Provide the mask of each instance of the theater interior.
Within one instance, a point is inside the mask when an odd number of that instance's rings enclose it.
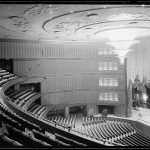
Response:
[[[85,149],[89,148],[112,147],[150,147],[150,142],[150,58],[150,5],[114,5],[68,4],[0,4],[0,148],[81,148]]]

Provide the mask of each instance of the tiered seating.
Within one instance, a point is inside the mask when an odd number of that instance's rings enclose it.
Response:
[[[3,73],[7,71],[5,69],[4,71],[1,67],[0,69],[0,73]]]
[[[25,98],[24,100],[19,103],[19,106],[22,107],[26,104],[26,102],[38,94],[35,92],[34,92],[32,93]]]
[[[0,77],[2,77],[9,74],[10,73],[6,71],[1,73],[0,72]]]
[[[39,116],[44,118],[43,114],[44,116],[48,110],[48,107],[44,107],[46,108],[44,109],[40,112]]]
[[[76,119],[77,115],[75,114],[73,114],[69,116],[70,118],[70,122],[69,120],[70,124],[69,125],[74,128],[75,128]]]
[[[102,122],[99,124],[89,124],[86,126],[84,126],[81,128],[79,130],[80,133],[88,135],[97,139],[103,139],[111,142],[115,142],[123,145],[132,146],[146,146],[150,145],[150,139],[148,139],[135,131],[128,123],[121,122],[115,121],[105,121],[107,122]]]
[[[46,106],[39,105],[33,112],[33,114],[35,114],[40,115],[42,111],[44,111],[46,108]]]
[[[14,138],[16,137],[16,133],[14,133],[8,129],[11,129],[15,127],[15,128],[17,127],[16,131],[17,130],[20,131],[20,132],[24,130],[25,129],[24,126],[17,121],[12,118],[6,114],[1,110],[0,113],[0,119],[1,117],[0,124],[2,121],[6,123],[6,127],[8,130],[8,136],[3,135],[2,134],[0,138],[1,138],[0,142],[2,145],[0,146],[24,146],[24,143],[20,141],[19,141],[19,137],[18,139]],[[23,139],[24,142],[24,137],[23,137],[21,138],[20,139]]]
[[[10,78],[15,76],[16,75],[10,73],[3,76],[4,79]]]
[[[32,113],[33,114],[37,115],[38,116],[42,116],[42,114],[46,111],[47,107],[39,104],[34,104],[28,111]]]
[[[50,141],[50,138],[43,134],[43,130],[41,128],[34,124],[20,117],[14,113],[3,103],[1,104],[0,102],[1,107],[0,116],[2,118],[1,121],[3,121],[6,123],[6,127],[8,131],[9,135],[10,136],[3,135],[0,137],[1,139],[1,145],[5,145],[6,147],[6,144],[12,146],[12,145],[21,146],[30,146],[39,147],[43,146],[56,147],[72,146],[72,145],[59,140],[52,138]],[[26,90],[20,90],[18,91],[14,90],[10,90],[5,93],[10,99],[11,97],[12,102],[20,107],[23,107],[29,99],[33,98],[37,93],[32,91]],[[4,70],[0,70],[0,77],[1,85],[6,82],[11,78],[11,79],[15,76],[12,74],[10,74]],[[44,106],[36,104],[36,105],[29,110],[32,112],[40,116],[41,114],[45,112],[46,108],[46,106]],[[44,137],[48,139],[47,142],[43,141],[43,139],[39,139],[40,136],[37,138],[34,137],[35,132],[36,130],[36,134],[42,135]],[[32,129],[34,132],[34,134],[32,134],[30,135],[25,132],[26,127],[27,128],[31,131]],[[70,120],[71,122],[73,118],[70,118]],[[52,144],[53,142],[53,146]]]
[[[8,71],[1,69],[0,70],[0,75],[1,79],[5,78],[3,79],[8,79],[12,77],[17,77],[13,74],[8,72]]]
[[[30,136],[24,132],[25,130],[25,128],[29,128],[29,129],[34,131],[41,135],[42,135],[46,136],[44,137],[50,140],[50,138],[45,135],[36,128],[31,127],[28,123],[28,125],[26,125],[23,123],[21,124],[13,119],[9,117],[3,112],[1,110],[0,117],[3,119],[0,121],[5,121],[6,123],[6,128],[8,129],[9,137],[5,136],[5,140],[6,139],[8,139],[10,143],[8,144],[7,140],[6,141],[2,139],[0,142],[2,145],[6,146],[7,143],[7,146],[14,146],[12,145],[19,146],[24,146],[29,147],[27,146],[40,147],[47,146],[52,147],[52,144],[51,145],[49,141],[49,143],[43,139],[41,139],[34,137],[34,133],[32,136]],[[57,146],[56,147],[69,146],[71,146],[58,140],[53,140],[53,144],[54,142]],[[53,147],[55,147],[56,146],[54,144]]]
[[[29,105],[28,102],[31,103],[32,103],[32,101],[36,100],[39,96],[40,95],[36,92],[26,89],[25,90],[23,89],[18,91],[14,90],[14,93],[12,89],[11,92],[8,92],[7,90],[7,95],[10,99],[11,97],[12,102],[16,105],[17,105],[25,110],[27,109],[25,108]],[[45,112],[46,107],[45,107],[41,109],[39,113],[38,111],[38,115],[41,115],[41,112],[42,114],[44,110]]]
[[[34,92],[32,91],[27,91],[27,92],[20,96],[19,97],[14,103],[14,104],[18,105],[20,102],[24,100],[24,98],[25,98]]]
[[[20,128],[21,124],[20,124],[15,120],[10,117],[3,112],[1,111],[0,113],[1,121],[3,121],[9,124],[17,127]]]
[[[51,137],[48,136],[43,133],[34,127],[31,127],[29,123],[28,125],[26,124],[26,126],[24,121],[21,125],[18,121],[17,121],[12,118],[8,117],[5,113],[1,111],[1,115],[0,117],[3,119],[0,121],[5,121],[6,123],[6,127],[8,131],[9,135],[6,139],[9,139],[10,144],[7,144],[7,146],[12,146],[12,144],[15,145],[19,146],[34,147],[41,147],[45,146],[52,147],[72,147],[72,145],[64,142],[58,139],[52,138],[56,136],[54,135]],[[28,135],[25,131],[25,128],[27,128],[31,131],[32,135]],[[6,142],[2,140],[1,143],[6,144]],[[19,119],[21,119],[20,117]],[[27,123],[29,122],[25,122]]]
[[[140,133],[137,133],[136,131],[134,132],[133,133],[129,135],[124,138],[122,138],[115,141],[117,142],[125,145],[132,146],[149,146],[150,144],[150,139],[147,138]]]
[[[38,109],[39,104],[34,103],[33,106],[28,109],[29,112],[33,113],[33,112],[37,107]]]
[[[58,139],[61,141],[73,146],[74,147],[86,147],[87,145],[76,141],[72,139],[70,139],[66,137],[62,136],[58,134],[55,134],[57,140]]]
[[[19,98],[23,95],[27,93],[28,92],[29,92],[28,88],[27,90],[21,89],[23,90],[19,90],[15,95],[14,93],[13,97],[10,97],[15,100]]]
[[[105,120],[100,117],[84,117],[83,115],[83,122],[82,120],[83,124],[82,122],[83,126],[92,125],[90,124],[95,124],[103,122],[105,122]]]
[[[103,139],[111,141],[115,141],[111,139],[113,139],[119,137],[120,135],[125,136],[134,131],[135,130],[130,128],[124,123],[109,121],[105,121],[107,122],[103,122],[99,124],[91,124],[82,128],[82,129],[79,130],[83,133],[89,134],[94,137]]]
[[[55,147],[65,147],[63,146],[67,147],[71,147],[73,145],[68,144],[65,142],[63,142],[55,137],[56,136],[46,136],[45,134],[38,132],[40,131],[33,130],[33,133],[36,138],[41,139],[42,139],[48,143],[52,145],[55,145]]]
[[[46,112],[46,106],[43,106],[38,110],[37,115],[40,116],[45,110]]]
[[[5,113],[4,116],[7,115],[8,117],[6,119],[9,117],[10,118],[11,118],[15,121],[16,121],[20,124],[22,125],[19,127],[18,125],[18,128],[22,127],[21,129],[24,128],[28,128],[32,130],[33,129],[40,130],[38,131],[43,131],[40,127],[32,123],[17,115],[4,104],[3,105],[2,101],[0,101],[0,109],[2,110],[2,114]]]
[[[15,76],[15,75],[10,73],[5,70],[0,69],[0,86],[1,86],[9,80],[11,80],[17,78],[17,76]]]
[[[38,126],[20,117],[7,107],[4,103],[0,102],[0,115],[1,121],[5,122],[7,130],[9,134],[1,135],[0,138],[0,145],[15,146],[26,146],[41,147],[45,146],[52,147],[83,147],[87,146],[87,145],[68,138],[61,135],[57,133],[51,133],[48,135],[44,134],[45,130],[42,129]],[[136,131],[128,123],[116,121],[110,121],[103,119],[100,117],[83,117],[81,125],[82,127],[77,129],[80,133],[93,138],[103,141],[113,142],[124,145],[131,146],[150,146],[150,139],[146,138],[143,134]],[[32,104],[27,101],[34,99],[39,94],[35,92],[27,89],[25,91],[24,89],[18,91],[14,90],[6,91],[5,94],[11,99],[13,103],[21,108],[25,108],[26,104]],[[75,127],[76,119],[77,115],[71,115],[66,118],[59,115],[55,115],[48,117],[49,120],[55,122],[55,123],[65,127],[71,127],[69,131],[73,128],[77,130]],[[38,116],[42,116],[46,110],[48,110],[46,106],[40,105],[41,104],[32,103],[33,105],[28,111]],[[0,68],[0,86],[8,81],[8,80],[17,78],[18,77]],[[63,106],[58,106],[61,113]],[[27,128],[29,132],[26,131]]]
[[[12,139],[9,137],[5,135],[1,135],[3,136],[0,136],[0,142],[1,148],[5,147],[9,147],[18,146],[16,147],[20,146],[24,146],[22,144],[17,141],[16,141],[13,139]]]
[[[15,92],[17,91],[13,89],[10,89],[5,91],[5,95],[9,97],[8,95],[10,95],[14,93]]]
[[[55,122],[60,125],[68,127],[69,126],[74,127],[75,129],[75,125],[76,115],[70,115],[70,116],[66,118],[61,116],[52,116],[48,118],[49,120]]]
[[[41,140],[36,139],[34,136],[30,135],[23,131],[19,130],[14,127],[7,124],[6,123],[7,130],[8,128],[9,136],[15,140],[19,141],[19,142],[25,146],[28,146],[26,147],[31,146],[37,147],[46,146],[51,146],[51,145]]]
[[[8,79],[0,79],[0,86],[1,86],[8,81],[6,80]]]

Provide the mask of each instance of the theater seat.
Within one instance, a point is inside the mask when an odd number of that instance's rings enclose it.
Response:
[[[16,141],[15,142],[14,140],[13,145],[18,147],[19,146],[24,146],[24,145]]]
[[[44,134],[34,129],[32,131],[35,137],[36,138],[44,141],[50,144],[51,146],[52,144],[51,139]]]
[[[50,147],[54,147],[50,144],[48,144],[48,143],[43,141],[42,143],[41,141],[41,146],[42,146],[46,147],[44,146],[48,147],[46,146]]]
[[[56,140],[57,143],[55,144],[57,144],[56,147],[72,147],[72,145],[65,143],[57,139]]]
[[[5,135],[4,134],[1,138],[1,140],[2,140],[7,144],[5,145],[9,144],[7,145],[13,145],[13,141],[15,141]]]
[[[77,147],[84,147],[88,145],[81,143],[80,143],[76,141],[63,136],[56,133],[55,134],[56,138],[59,139],[59,140],[71,145]]]

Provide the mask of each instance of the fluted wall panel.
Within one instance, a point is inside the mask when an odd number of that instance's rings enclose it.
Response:
[[[49,90],[49,92],[63,91],[66,90],[74,90],[78,89],[82,90],[83,89],[88,90],[97,89],[99,88],[98,83],[98,76],[81,76],[83,75],[79,76],[80,75],[76,76],[67,76],[53,77],[49,77],[46,82],[43,82],[43,87],[41,88],[46,88],[46,86]]]
[[[7,58],[5,59],[13,58],[18,59],[41,58],[79,58],[98,57],[98,51],[102,49],[108,49],[104,46],[106,45],[94,44],[87,45],[81,44],[82,45],[74,44],[69,44],[64,45],[60,43],[60,44],[43,43],[39,43],[15,42],[0,42],[0,58]],[[144,38],[140,43],[134,46],[133,47],[134,51],[129,53],[127,64],[128,79],[130,79],[130,77],[133,81],[135,77],[138,72],[141,81],[144,75],[146,77],[150,80],[150,61],[149,57],[150,55],[150,51],[149,49],[150,45],[149,38]],[[96,67],[89,63],[90,64],[85,64],[89,66],[91,65],[91,68]]]
[[[21,69],[23,68],[25,73],[30,75],[35,74],[39,75],[43,74],[47,75],[52,74],[67,74],[82,73],[86,72],[93,73],[98,72],[98,62],[99,61],[90,59],[82,60],[77,60],[69,59],[71,60],[65,59],[40,59],[36,60],[15,60],[14,63],[14,68],[16,64],[20,66],[18,69],[20,68]],[[14,72],[17,73],[19,76],[18,72]]]
[[[63,92],[57,93],[45,95],[45,97],[43,94],[43,103],[47,105],[54,104],[98,104],[96,105],[100,104],[104,104],[108,105],[108,104],[116,106],[120,104],[121,104],[121,102],[107,101],[108,102],[104,101],[99,101],[99,94],[102,92],[99,90],[92,90],[90,91],[79,91]],[[124,95],[121,94],[121,91],[119,97],[123,97]],[[122,104],[124,104],[123,102]]]
[[[80,58],[87,57],[98,57],[98,51],[102,49],[106,49],[106,47],[102,44],[89,44],[88,46],[85,44],[71,44],[73,43],[67,44],[63,44],[59,43],[59,44],[46,43],[42,43],[34,42],[36,43],[26,42],[0,42],[0,58],[39,58],[44,57],[42,58],[48,57],[55,58],[59,57],[58,58],[64,57],[62,58],[77,58],[82,57]],[[92,52],[91,50],[92,48]],[[108,47],[107,48],[108,50]]]

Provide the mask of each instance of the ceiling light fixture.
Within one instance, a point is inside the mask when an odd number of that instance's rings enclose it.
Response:
[[[114,48],[112,51],[115,53],[120,60],[120,61],[123,65],[124,61],[125,57],[126,58],[128,53],[132,51],[134,49],[130,49],[131,46],[140,42],[137,40],[132,40],[126,41],[128,40],[122,41],[118,41],[120,40],[116,41],[107,42],[108,45],[112,45]]]
[[[115,41],[107,42],[107,44],[111,45],[116,49],[124,50],[128,49],[134,44],[140,43],[139,42],[139,40],[121,40],[123,41],[119,40],[117,41]]]
[[[124,62],[125,57],[126,58],[128,53],[132,51],[134,49],[122,49],[124,50],[120,49],[113,49],[112,51],[115,53],[120,60],[121,64],[125,63]]]
[[[129,28],[125,27],[123,28],[115,29],[103,31],[103,32],[104,33],[100,32],[102,34],[95,35],[97,36],[109,39],[109,42],[105,43],[108,45],[111,45],[113,48],[114,53],[120,58],[122,64],[124,61],[122,60],[124,60],[129,52],[133,50],[133,49],[130,48],[131,46],[140,42],[140,41],[135,39],[138,37],[141,37],[150,36],[150,29],[142,28]]]
[[[98,33],[97,36],[99,36],[101,38],[106,38],[110,40],[111,41],[107,42],[108,45],[112,45],[114,48],[113,50],[117,55],[120,59],[122,64],[124,62],[124,58],[126,58],[127,54],[134,49],[129,48],[133,45],[139,43],[139,41],[134,39],[138,38],[136,37],[141,37],[150,36],[150,29],[148,28],[144,28],[136,27],[138,28],[123,27],[123,28],[108,30],[103,31],[103,35],[102,33]],[[125,14],[123,13],[119,15],[114,15],[108,18],[107,19],[107,20],[112,21],[129,20],[139,19],[139,20],[147,18],[149,18],[150,17],[143,14],[144,13],[136,14]],[[134,23],[138,23],[136,22],[131,22]]]

